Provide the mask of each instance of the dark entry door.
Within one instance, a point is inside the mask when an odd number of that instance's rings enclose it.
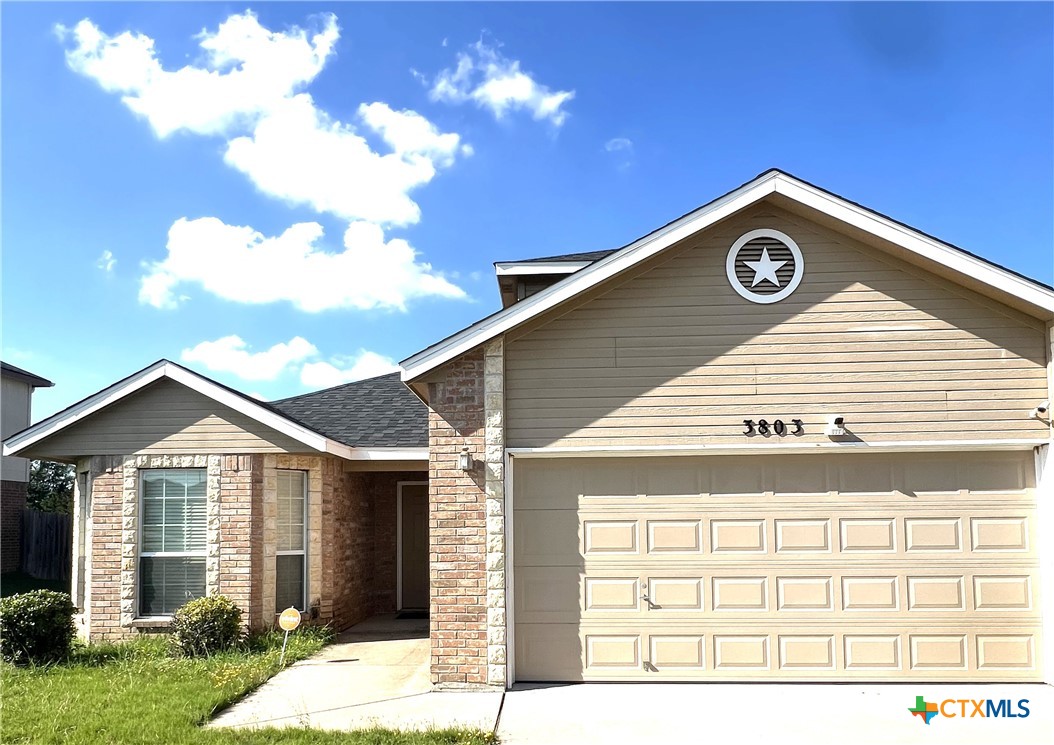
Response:
[[[428,500],[426,484],[403,484],[402,489],[401,522],[400,528],[401,542],[401,596],[400,609],[427,609],[429,604],[428,555]]]

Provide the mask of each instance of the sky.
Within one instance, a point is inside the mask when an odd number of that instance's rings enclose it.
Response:
[[[0,8],[0,185],[3,359],[56,382],[33,397],[36,421],[164,357],[253,395],[271,400],[389,372],[399,361],[501,307],[492,262],[619,247],[774,166],[1049,285],[1054,279],[1054,5],[1047,3],[426,3],[4,3]]]

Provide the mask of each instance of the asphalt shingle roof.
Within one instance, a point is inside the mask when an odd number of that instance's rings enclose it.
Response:
[[[597,261],[613,253],[620,249],[608,249],[586,252],[582,252],[543,257],[533,258],[509,263],[525,263],[554,262],[565,261],[569,262],[576,261]]]
[[[401,381],[399,373],[393,373],[315,392],[271,402],[269,406],[335,441],[354,447],[424,447],[428,445],[427,426],[427,407]]]
[[[0,368],[4,375],[20,380],[34,387],[52,387],[54,384],[50,381],[35,374],[5,362],[0,361]]]

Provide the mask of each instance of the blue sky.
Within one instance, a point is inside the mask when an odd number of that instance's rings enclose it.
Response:
[[[35,396],[34,417],[43,417],[164,356],[246,391],[272,400],[375,373],[499,307],[491,262],[620,246],[775,166],[1043,282],[1052,282],[1054,16],[1051,3],[820,4],[418,4],[210,3],[4,4],[0,39],[3,358],[56,382]]]

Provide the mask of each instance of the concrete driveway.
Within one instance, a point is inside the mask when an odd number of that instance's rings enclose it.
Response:
[[[493,731],[502,701],[502,692],[435,692],[430,682],[428,620],[398,620],[392,615],[375,617],[346,631],[317,655],[288,667],[240,702],[221,712],[207,726],[243,729],[270,727],[310,727],[334,730],[350,730],[379,726],[396,729],[413,730],[461,726]]]
[[[733,745],[748,743],[820,745],[914,745],[1049,745],[1054,742],[1054,688],[1043,685],[948,684],[844,685],[814,684],[612,684],[518,685],[506,694],[497,731],[503,745],[593,745],[718,742]],[[1028,718],[933,717],[929,724],[909,713],[919,695],[937,704],[947,699],[1011,699],[1015,708],[1018,699],[1028,699]],[[945,709],[954,714],[962,705],[950,704]],[[967,703],[967,715],[975,708]]]

